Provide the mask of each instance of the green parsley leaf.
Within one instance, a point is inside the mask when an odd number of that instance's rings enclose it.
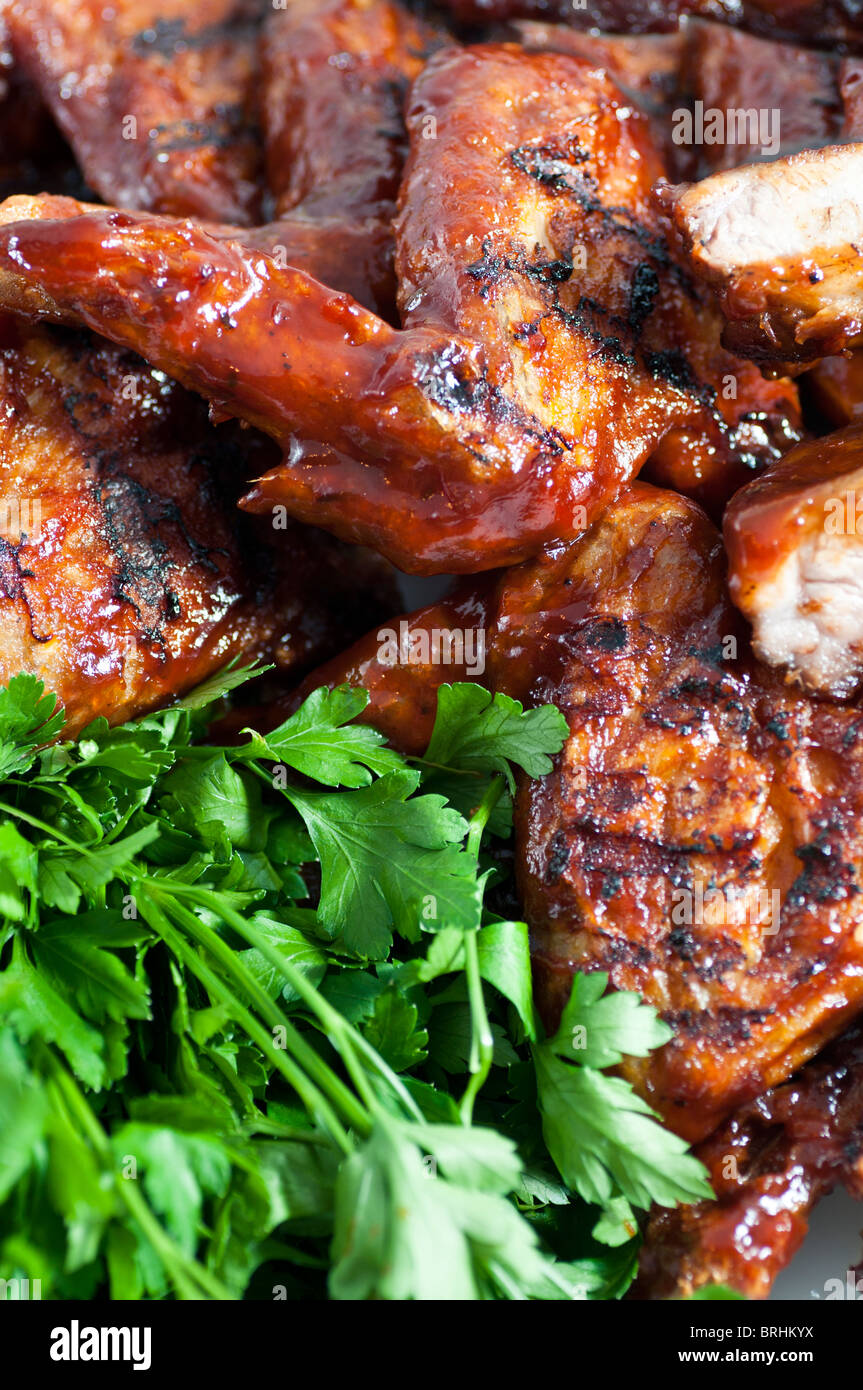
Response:
[[[0,687],[0,778],[19,775],[32,765],[39,747],[49,743],[58,735],[64,724],[63,710],[58,711],[56,696],[44,693],[44,683],[31,674],[19,674],[12,678],[5,687]]]
[[[515,787],[511,764],[521,767],[531,776],[541,776],[552,770],[551,756],[562,748],[568,729],[565,719],[555,707],[548,705],[525,712],[519,702],[499,693],[494,695],[482,687],[468,683],[439,686],[437,712],[431,739],[424,757],[428,762],[466,771],[495,772],[505,774],[511,790]]]
[[[373,773],[380,775],[404,767],[404,759],[394,751],[385,747],[383,735],[369,726],[359,725],[346,726],[368,705],[368,692],[344,686],[331,690],[321,688],[312,693],[294,714],[264,738],[256,734],[243,752],[284,764],[324,785],[357,788],[370,784]]]
[[[633,1204],[646,1209],[653,1203],[666,1206],[713,1196],[703,1165],[689,1153],[685,1142],[664,1128],[627,1081],[592,1069],[562,1061],[549,1043],[540,1044],[534,1050],[543,1132],[548,1149],[566,1184],[588,1201],[604,1207],[617,1190]]]
[[[427,1053],[428,1035],[425,1029],[418,1026],[418,1010],[416,1006],[391,987],[376,997],[371,1017],[364,1023],[362,1030],[367,1040],[396,1072],[406,1071],[424,1059]]]
[[[321,863],[322,883],[319,913],[323,926],[358,956],[383,960],[391,945],[393,927],[409,940],[418,938],[420,921],[473,929],[478,923],[481,899],[475,863],[459,846],[468,830],[464,820],[435,795],[412,796],[419,784],[420,773],[404,770],[385,774],[370,786],[339,793],[306,793],[291,788],[289,797],[305,822]]]
[[[606,993],[609,977],[605,972],[577,973],[555,1037],[550,1044],[559,1056],[585,1066],[599,1069],[619,1065],[624,1055],[645,1056],[671,1038],[673,1032],[658,1016],[653,1008],[643,1004],[637,994],[625,991]]]

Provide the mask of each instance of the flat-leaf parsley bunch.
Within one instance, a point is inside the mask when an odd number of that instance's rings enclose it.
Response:
[[[531,711],[469,683],[441,687],[432,739],[423,758],[405,759],[357,719],[368,699],[363,691],[319,689],[278,729],[225,748],[207,741],[207,729],[230,691],[255,672],[229,671],[179,704],[115,729],[98,719],[74,742],[56,742],[63,722],[38,680],[22,674],[0,691],[0,1278],[40,1279],[43,1298],[571,1299],[620,1297],[633,1277],[639,1240],[636,1209],[710,1196],[703,1168],[609,1066],[663,1044],[669,1031],[633,994],[607,994],[604,975],[578,976],[557,1036],[544,1039],[533,1006],[527,927],[490,907],[501,895],[516,769],[540,777],[564,741],[566,723],[552,706]]]

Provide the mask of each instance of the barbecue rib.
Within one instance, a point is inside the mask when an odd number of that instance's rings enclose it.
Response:
[[[789,677],[812,692],[843,698],[854,694],[863,679],[863,424],[858,423],[836,434],[800,445],[763,475],[736,494],[725,515],[724,532],[729,561],[729,582],[732,599],[752,624],[754,649],[762,661],[785,669]]]
[[[657,196],[668,213],[695,272],[717,291],[727,321],[722,340],[730,349],[767,360],[804,363],[863,343],[863,143],[802,152],[777,161],[721,172],[691,186],[660,188]]]
[[[719,350],[716,319],[671,258],[652,212],[649,191],[661,168],[641,117],[603,72],[573,58],[499,45],[436,53],[415,84],[409,112],[411,148],[398,227],[397,271],[404,331],[400,332],[301,274],[183,223],[69,206],[56,222],[57,202],[8,204],[2,217],[33,216],[0,231],[0,295],[7,306],[60,318],[78,318],[208,397],[221,415],[237,414],[275,436],[288,461],[256,485],[245,505],[261,512],[283,504],[291,514],[378,549],[406,571],[475,571],[514,562],[552,538],[580,533],[671,430],[685,437],[693,473],[758,466],[776,455],[770,430],[786,433],[795,398],[788,383],[765,383],[755,367]]]
[[[100,0],[9,0],[4,11],[13,56],[35,85],[73,149],[89,184],[105,199],[120,206],[245,225],[256,220],[260,195],[258,142],[254,118],[255,0],[158,0],[116,0],[109,8]]]
[[[0,685],[22,670],[39,676],[64,704],[71,734],[100,714],[117,723],[168,701],[237,657],[274,659],[282,670],[300,675],[361,630],[390,597],[389,584],[363,556],[353,558],[349,577],[337,545],[321,534],[296,527],[277,537],[236,511],[234,500],[254,452],[267,453],[272,446],[233,429],[212,430],[202,404],[130,354],[80,332],[27,330],[6,316],[0,319],[0,634]]]
[[[702,102],[702,117],[709,112],[722,113],[715,131],[705,127],[705,143],[698,147],[702,167],[697,171],[699,175],[747,164],[760,158],[793,153],[830,144],[842,135],[842,106],[839,87],[839,58],[831,54],[753,35],[729,26],[695,19],[686,25],[682,85],[692,102]],[[708,144],[707,135],[716,133],[724,138]]]
[[[260,10],[245,0],[210,0],[190,11],[187,0],[173,0],[167,11],[162,0],[117,0],[108,26],[97,21],[95,0],[14,0],[9,17],[14,48],[54,112],[93,188],[109,203],[123,208],[196,218],[215,234],[263,250],[391,317],[394,311],[392,217],[407,141],[402,112],[405,91],[430,49],[443,41],[442,31],[414,18],[394,0],[292,0],[259,25]],[[268,188],[261,199],[257,84]],[[98,61],[94,61],[91,29],[97,29]],[[275,220],[260,224],[263,204]],[[70,71],[83,73],[70,92]]]
[[[725,590],[720,539],[699,512],[683,499],[639,485],[607,512],[584,541],[512,576],[490,645],[492,677],[500,687],[534,702],[554,701],[570,719],[570,740],[552,775],[523,787],[517,805],[521,890],[533,937],[537,981],[549,1024],[565,1002],[573,969],[607,970],[615,987],[636,990],[657,1007],[674,1029],[674,1039],[648,1062],[630,1062],[626,1071],[671,1127],[690,1139],[702,1138],[734,1107],[787,1077],[863,1006],[863,819],[863,719],[858,711],[796,695],[749,659]],[[514,682],[494,661],[499,639],[519,653],[525,674]]]
[[[715,1283],[726,1284],[753,1300],[766,1297],[774,1280],[798,1250],[806,1234],[809,1214],[816,1202],[842,1181],[856,1198],[863,1198],[863,1028],[858,1024],[792,1080],[745,1105],[696,1151],[707,1167],[717,1199],[674,1209],[654,1209],[639,1258],[639,1277],[629,1296],[649,1299],[688,1298],[696,1288]]]

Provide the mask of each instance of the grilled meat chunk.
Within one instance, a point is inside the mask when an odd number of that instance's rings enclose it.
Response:
[[[180,216],[194,216],[244,225],[257,220],[260,193],[258,143],[255,124],[254,85],[257,22],[255,0],[157,0],[118,0],[108,8],[101,0],[10,0],[4,11],[14,58],[35,85],[73,149],[90,186],[110,203]]]
[[[683,31],[647,35],[587,33],[563,24],[551,24],[526,20],[515,23],[512,28],[525,48],[532,51],[554,51],[573,55],[605,69],[628,98],[635,101],[652,122],[652,133],[673,173],[678,174],[680,148],[672,142],[672,108],[679,99],[686,42]],[[681,177],[690,176],[688,168],[679,172]]]
[[[853,695],[863,679],[863,424],[859,423],[833,435],[802,444],[733,497],[725,516],[724,531],[729,560],[729,587],[734,602],[752,624],[754,650],[762,661],[785,670],[788,678],[811,691],[840,698]]]
[[[417,18],[394,0],[292,0],[267,18],[261,36],[261,106],[270,214],[275,220],[241,237],[245,245],[259,248],[357,299],[360,303],[390,319],[395,319],[394,245],[392,223],[408,143],[403,111],[408,84],[418,75],[427,56],[449,38],[442,29]]]
[[[690,186],[660,189],[658,194],[682,242],[693,269],[717,291],[727,322],[722,340],[728,348],[762,359],[783,362],[805,362],[863,344],[863,143],[801,152],[777,161],[725,171]]]
[[[192,10],[181,0],[117,0],[108,26],[97,19],[93,0],[62,0],[61,5],[14,0],[9,18],[16,49],[63,127],[91,184],[107,202],[121,207],[202,219],[212,233],[270,253],[282,264],[295,266],[389,317],[395,313],[392,220],[407,140],[402,111],[406,85],[419,72],[426,52],[443,41],[443,31],[413,17],[393,0],[293,0],[260,24],[260,8],[247,0],[213,0]],[[258,122],[258,86],[268,187],[263,201]],[[70,93],[70,72],[81,73]],[[97,30],[95,56],[90,33]]]
[[[675,1031],[673,1041],[646,1061],[628,1061],[625,1071],[672,1128],[692,1140],[706,1136],[731,1109],[785,1079],[863,1007],[863,719],[858,711],[795,694],[750,659],[725,589],[720,539],[700,512],[684,499],[639,485],[612,507],[582,541],[513,572],[496,616],[489,668],[495,685],[534,704],[553,700],[570,720],[570,738],[551,775],[522,787],[515,807],[521,891],[532,934],[537,985],[547,1023],[553,1025],[568,994],[573,969],[607,970],[616,988],[636,990],[656,1006]]]
[[[705,142],[698,147],[702,167],[697,170],[699,176],[768,158],[827,145],[841,137],[843,113],[839,90],[839,58],[833,54],[756,36],[725,25],[696,19],[686,24],[683,86],[693,102],[701,103],[701,117],[710,112],[722,113],[715,132],[720,138],[708,144],[708,130],[705,126]]]
[[[723,1282],[751,1299],[765,1299],[776,1277],[799,1249],[807,1230],[809,1214],[818,1200],[842,1181],[856,1198],[863,1197],[863,1028],[858,1024],[790,1081],[742,1107],[699,1148],[698,1155],[708,1169],[717,1200],[653,1212],[639,1260],[639,1277],[630,1297],[653,1299],[684,1298],[705,1285]]]
[[[402,110],[410,83],[419,73],[431,52],[443,44],[446,34],[389,0],[291,0],[284,8],[273,12],[265,23],[261,40],[262,115],[268,186],[277,217],[300,206],[309,218],[321,215],[392,217],[408,143]]]
[[[1,297],[9,307],[84,321],[205,395],[222,415],[236,414],[274,435],[289,461],[259,482],[244,504],[261,512],[282,504],[294,515],[379,550],[408,572],[476,571],[514,562],[553,537],[579,534],[671,430],[688,430],[692,450],[720,470],[753,449],[751,417],[788,419],[789,385],[765,385],[756,368],[719,350],[717,320],[671,257],[651,209],[650,188],[662,169],[642,118],[603,72],[573,58],[501,45],[437,53],[414,85],[409,114],[411,147],[397,232],[401,333],[305,276],[184,223],[69,207],[66,220],[38,220],[39,201],[4,207],[3,217],[37,216],[0,230]]]
[[[802,377],[799,382],[800,388],[816,411],[831,425],[838,428],[863,417],[863,351],[858,350],[845,357],[824,358]]]
[[[0,330],[0,685],[22,670],[38,675],[64,706],[71,733],[99,715],[119,723],[178,696],[236,656],[266,658],[297,677],[365,627],[379,606],[392,602],[389,582],[361,556],[347,575],[339,546],[320,533],[293,527],[281,536],[235,511],[236,494],[255,455],[270,452],[269,441],[207,425],[204,405],[128,352],[80,333],[26,329],[4,315]]]

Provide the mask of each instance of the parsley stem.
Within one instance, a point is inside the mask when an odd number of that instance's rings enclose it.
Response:
[[[366,1039],[324,997],[293,964],[280,953],[255,926],[228,905],[220,903],[213,894],[212,908],[219,911],[228,925],[259,951],[288,982],[316,1017],[342,1056],[356,1086],[371,1109],[378,1103],[373,1091],[369,1091],[365,1074],[358,1064],[354,1048],[359,1050],[390,1085],[414,1119],[423,1120],[422,1112],[399,1077]],[[196,890],[199,895],[207,890]]]
[[[463,1123],[469,1125],[472,1121],[475,1100],[488,1078],[493,1061],[494,1041],[486,1008],[481,975],[476,931],[467,931],[465,935],[465,970],[471,1018],[471,1046],[469,1064],[470,1077],[459,1105],[459,1111]],[[466,849],[473,857],[478,859],[483,834],[493,810],[503,792],[505,784],[502,775],[493,778],[480,803],[470,820]]]
[[[353,1146],[326,1097],[339,1107],[351,1126],[364,1136],[371,1130],[370,1116],[350,1090],[306,1041],[222,939],[182,903],[170,901],[176,885],[165,885],[167,893],[149,883],[140,886],[151,903],[158,897],[205,950],[220,963],[270,1026],[282,1031],[286,1045],[284,1049],[276,1048],[270,1036],[222,979],[193,953],[183,952],[188,967],[230,1006],[238,1022],[297,1091],[309,1111],[323,1122],[346,1154],[352,1152]],[[171,949],[178,953],[180,948],[166,939],[163,927],[156,927]],[[208,893],[198,890],[204,906],[211,907]],[[216,910],[223,912],[225,905],[214,894]],[[284,1055],[290,1050],[293,1060]]]
[[[200,1302],[202,1295],[218,1301],[233,1301],[236,1297],[222,1282],[181,1249],[158,1222],[133,1181],[118,1179],[113,1154],[108,1136],[98,1121],[73,1077],[61,1064],[49,1048],[43,1047],[42,1054],[48,1071],[70,1114],[74,1116],[107,1171],[111,1174],[115,1191],[157,1254],[181,1298]]]
[[[500,775],[496,775],[491,781],[482,799],[470,819],[466,848],[467,852],[478,858],[482,837],[491,815],[505,788],[504,778]]]
[[[33,827],[47,833],[53,838],[63,843],[70,848],[84,855],[92,855],[92,851],[70,838],[56,828],[25,812],[6,803],[0,802],[0,811],[17,818]]]

